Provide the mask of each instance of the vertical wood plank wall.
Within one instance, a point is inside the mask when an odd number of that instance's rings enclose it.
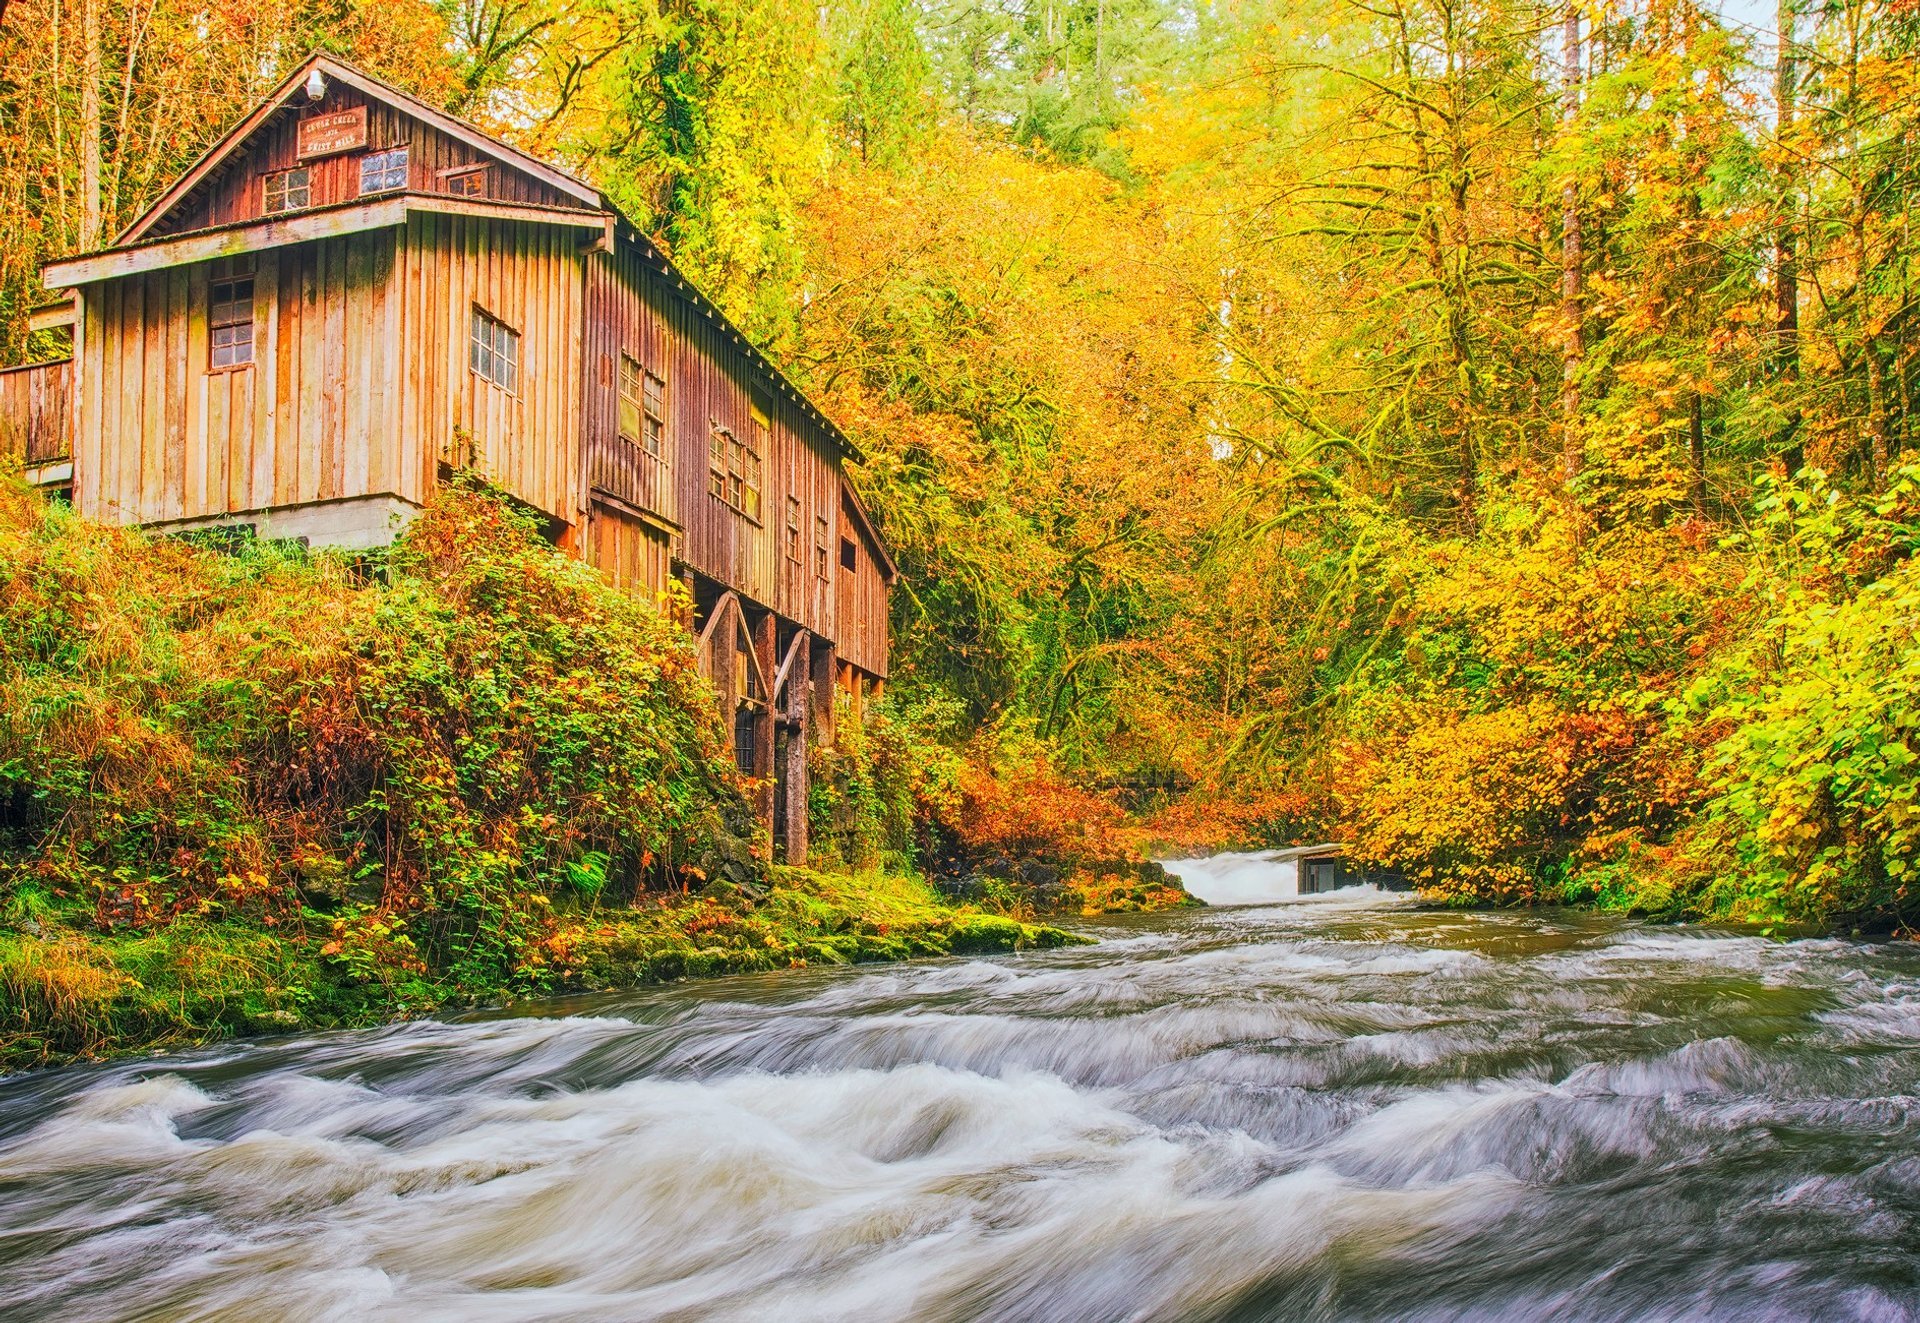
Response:
[[[393,357],[403,359],[401,432],[408,499],[423,499],[441,462],[475,465],[517,498],[573,526],[584,515],[580,477],[580,385],[583,355],[583,261],[574,231],[552,226],[417,213],[405,228],[396,281],[402,287],[403,337],[394,341]],[[476,306],[519,333],[518,387],[511,393],[470,370],[470,322]]]
[[[587,540],[587,557],[610,583],[660,604],[668,588],[671,556],[668,535],[629,513],[597,500],[590,507]]]
[[[208,367],[208,263],[175,267],[89,286],[83,291],[75,502],[82,514],[108,522],[149,523],[212,517],[354,496],[391,493],[417,498],[396,462],[402,364],[401,307],[391,288],[397,247],[394,231],[373,231],[261,252],[255,263],[254,363],[220,371]]]
[[[617,439],[619,358],[624,353],[664,381],[669,483],[657,502],[636,502],[680,527],[678,556],[694,569],[825,638],[835,637],[833,575],[837,567],[839,460],[831,442],[761,375],[760,371],[728,330],[703,314],[638,249],[622,240],[615,253],[591,256],[587,281],[587,358],[582,407],[583,446],[590,457]],[[751,519],[709,493],[707,447],[713,426],[723,426],[744,440],[752,437],[755,404],[769,417],[760,520]],[[801,557],[792,561],[785,552],[788,496],[801,502]],[[815,516],[828,520],[828,578],[816,575],[813,555]]]
[[[832,547],[839,618],[844,626],[836,641],[839,659],[883,680],[888,674],[888,590],[874,546],[860,522],[846,506],[842,496],[842,536],[855,542],[857,564],[851,573],[840,565],[841,548],[837,538]]]
[[[70,457],[72,450],[72,391],[74,372],[71,358],[0,370],[0,460],[18,464],[34,464]]]

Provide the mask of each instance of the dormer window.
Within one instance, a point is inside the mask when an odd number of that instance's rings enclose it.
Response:
[[[405,144],[381,151],[368,153],[360,159],[360,191],[362,195],[404,188],[408,181],[408,149]]]
[[[264,181],[264,212],[271,214],[307,208],[311,201],[311,173],[309,168],[303,166],[266,175]]]

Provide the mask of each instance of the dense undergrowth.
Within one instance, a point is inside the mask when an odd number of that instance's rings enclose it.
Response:
[[[89,524],[13,485],[0,487],[0,1065],[293,1026],[358,1024],[453,1004],[671,977],[1066,941],[1066,935],[1010,916],[954,907],[904,871],[911,855],[856,851],[857,878],[771,869],[684,633],[543,543],[530,523],[473,482],[461,482],[430,506],[377,565],[257,544],[226,552]]]
[[[1461,903],[1567,901],[1666,916],[1909,930],[1920,916],[1914,873],[1920,684],[1914,648],[1920,621],[1920,471],[1904,470],[1879,495],[1847,495],[1815,471],[1764,480],[1745,528],[1720,532],[1696,520],[1621,524],[1572,539],[1570,521],[1541,505],[1500,508],[1477,538],[1382,547],[1371,567],[1380,590],[1351,606],[1362,618],[1348,647],[1366,654],[1341,677],[1327,741],[1306,761],[1324,820],[1366,859]]]

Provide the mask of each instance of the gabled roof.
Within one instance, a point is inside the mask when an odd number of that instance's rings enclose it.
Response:
[[[384,101],[491,158],[535,178],[588,207],[599,209],[607,206],[603,195],[589,184],[495,138],[368,73],[328,55],[314,53],[294,69],[275,89],[213,145],[114,240],[114,247],[136,242],[245,146],[256,131],[293,104],[311,72],[317,68],[326,79],[346,85],[371,98]]]
[[[66,286],[98,276],[87,266],[124,249],[143,254],[156,243],[143,237],[162,219],[247,146],[254,133],[278,115],[305,102],[295,100],[312,71],[398,109],[488,157],[541,182],[601,216],[613,218],[610,235],[635,247],[694,309],[718,326],[773,387],[793,400],[850,459],[863,460],[860,450],[757,346],[740,331],[606,195],[592,185],[490,135],[371,74],[331,56],[315,52],[299,64],[264,99],[230,129],[103,250],[47,264],[49,271],[67,267]],[[878,553],[890,583],[899,573],[863,504],[842,481],[861,528]],[[446,198],[426,199],[411,193],[383,197],[375,206],[401,209],[402,214],[380,223],[398,223],[409,208],[446,209],[460,205]],[[252,231],[268,226],[296,226],[316,213],[304,213],[193,232],[211,238],[216,230]],[[512,209],[518,218],[572,225],[579,213],[520,205]],[[249,247],[236,238],[233,251]]]

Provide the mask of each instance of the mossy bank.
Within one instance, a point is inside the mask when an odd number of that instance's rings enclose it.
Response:
[[[381,558],[352,560],[259,543],[218,549],[89,524],[15,485],[0,485],[0,1064],[5,1067],[297,1027],[358,1025],[450,1006],[696,975],[1069,942],[1067,933],[946,901],[911,876],[908,856],[853,858],[845,876],[772,869],[687,636],[652,607],[607,587],[592,570],[545,545],[532,525],[472,479],[447,489]]]

